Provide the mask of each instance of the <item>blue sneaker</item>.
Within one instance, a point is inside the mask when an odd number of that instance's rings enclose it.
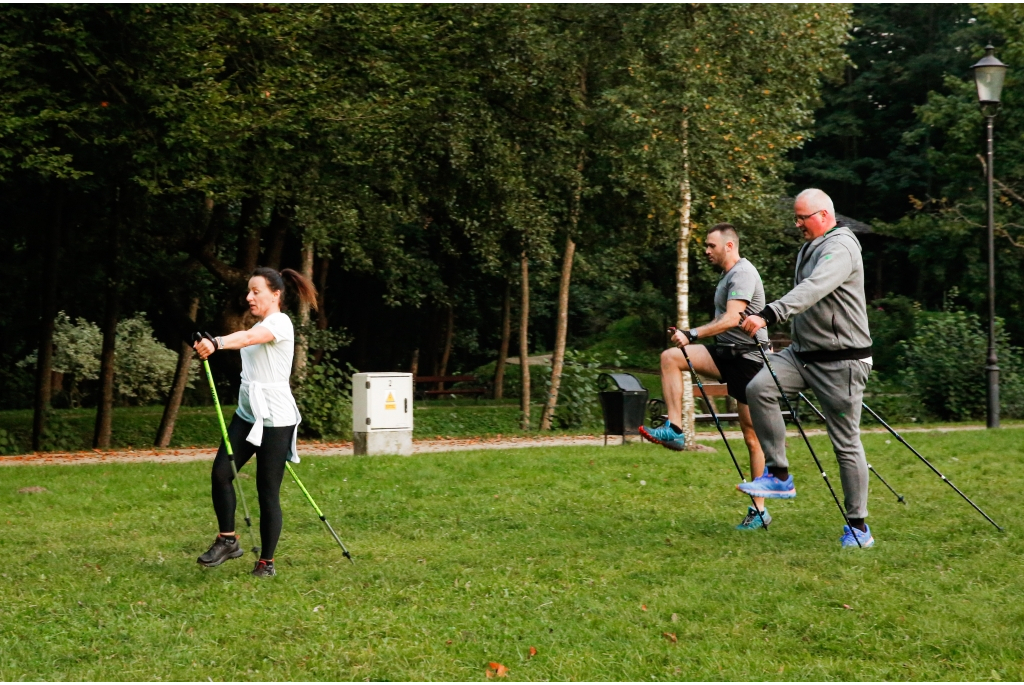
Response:
[[[770,525],[772,519],[766,508],[760,517],[753,506],[748,506],[748,511],[743,521],[734,528],[741,531],[751,530],[756,530]]]
[[[863,532],[845,525],[843,527],[843,534],[840,539],[842,548],[858,548],[858,539],[860,548],[868,548],[873,546],[875,542],[871,533],[869,525],[865,524],[866,532]],[[853,536],[856,535],[857,541]]]
[[[788,477],[786,481],[782,481],[766,471],[763,475],[750,482],[738,483],[736,487],[740,491],[755,497],[778,499],[795,499],[796,493],[792,474]]]
[[[676,451],[681,451],[685,449],[685,434],[678,432],[667,422],[659,428],[649,429],[644,426],[639,427],[640,434],[646,439],[654,443],[662,445],[669,449]]]

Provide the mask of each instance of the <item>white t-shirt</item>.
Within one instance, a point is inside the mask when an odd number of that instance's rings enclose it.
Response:
[[[279,427],[295,425],[300,421],[288,384],[290,377],[294,353],[294,331],[292,321],[286,314],[279,312],[270,315],[253,327],[265,327],[274,334],[274,341],[247,346],[240,350],[242,365],[241,386],[236,414],[250,424],[255,421],[250,402],[249,383],[256,382],[263,384],[285,384],[285,387],[264,388],[269,414],[263,421],[264,427]]]

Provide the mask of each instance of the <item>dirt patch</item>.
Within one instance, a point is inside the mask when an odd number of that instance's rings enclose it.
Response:
[[[45,493],[49,491],[45,487],[37,486],[30,486],[28,487],[19,488],[18,493],[23,494],[28,494]]]

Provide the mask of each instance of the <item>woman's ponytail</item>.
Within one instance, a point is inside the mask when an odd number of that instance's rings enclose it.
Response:
[[[317,291],[311,280],[307,278],[300,273],[287,267],[280,272],[281,277],[291,282],[300,301],[308,305],[315,311],[317,310]]]

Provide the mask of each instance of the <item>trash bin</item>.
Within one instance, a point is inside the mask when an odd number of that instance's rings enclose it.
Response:
[[[643,423],[649,392],[634,375],[626,373],[603,373],[598,378],[599,395],[604,419],[604,442],[606,446],[608,435],[622,435],[624,444],[626,436],[639,435],[639,428]]]

